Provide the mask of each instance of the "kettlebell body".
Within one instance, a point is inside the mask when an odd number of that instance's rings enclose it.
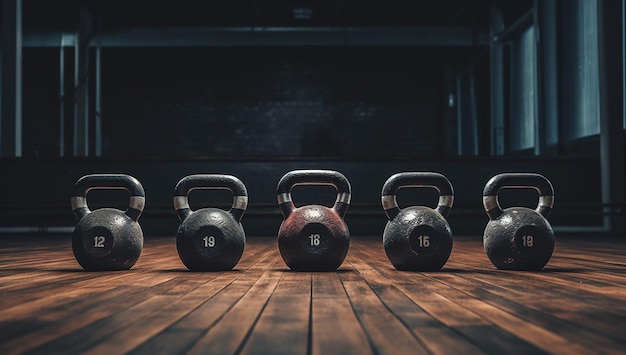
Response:
[[[279,229],[277,239],[280,253],[284,261],[290,269],[298,271],[330,271],[335,270],[343,263],[349,248],[350,236],[348,227],[343,219],[349,205],[351,196],[351,190],[348,180],[340,172],[325,170],[298,170],[287,173],[278,184],[278,200],[284,219]],[[291,200],[290,190],[296,185],[333,185],[338,191],[337,200],[332,208],[319,205],[307,205],[296,208]]]
[[[499,269],[514,270],[541,270],[548,262],[552,256],[555,244],[555,238],[553,230],[546,218],[553,206],[554,194],[551,183],[544,177],[538,174],[524,173],[498,174],[487,183],[483,196],[484,205],[490,220],[485,229],[483,239],[485,251],[492,264]],[[540,196],[538,206],[535,210],[524,207],[512,207],[502,210],[497,199],[497,192],[503,188],[531,188],[537,190]]]
[[[383,239],[384,249],[388,258],[397,270],[427,271],[433,271],[441,269],[450,256],[453,244],[453,238],[452,231],[446,219],[453,203],[453,190],[449,180],[440,174],[427,172],[406,172],[393,175],[387,181],[383,187],[382,196],[382,203],[389,220],[384,228]],[[398,189],[408,187],[433,187],[440,193],[438,208],[434,209],[424,206],[412,206],[401,209],[397,206],[396,195]]]
[[[188,176],[180,180],[175,189],[174,204],[176,211],[181,223],[177,231],[176,242],[178,254],[184,265],[191,271],[209,271],[230,270],[239,262],[245,247],[245,233],[240,221],[247,206],[248,200],[246,188],[240,180],[233,176],[223,175],[198,174]],[[234,193],[233,204],[230,210],[226,211],[219,208],[204,208],[193,211],[189,208],[188,193],[195,189],[227,189]]]
[[[79,264],[87,271],[97,271],[128,270],[133,266],[140,256],[143,246],[143,234],[138,219],[144,207],[145,201],[145,195],[142,185],[134,178],[127,175],[110,175],[97,174],[84,176],[76,182],[72,201],[73,211],[79,221],[74,230],[72,238],[72,246],[74,255]],[[126,189],[131,193],[129,210],[123,211],[112,208],[103,208],[93,211],[88,210],[86,198],[87,192],[92,189]]]

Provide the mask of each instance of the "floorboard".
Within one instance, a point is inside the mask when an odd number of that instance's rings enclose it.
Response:
[[[626,242],[620,239],[558,239],[553,257],[544,270],[537,272],[500,271],[493,267],[484,253],[480,238],[457,237],[448,263],[438,272],[412,272],[395,270],[386,258],[380,238],[353,238],[347,258],[337,272],[292,272],[282,262],[274,238],[249,238],[243,257],[234,270],[217,272],[188,272],[179,259],[173,238],[147,238],[141,257],[132,270],[117,272],[84,272],[72,256],[70,237],[21,237],[0,236],[0,354],[88,353],[169,354],[386,354],[409,353],[413,354],[590,353],[624,353],[626,342]]]

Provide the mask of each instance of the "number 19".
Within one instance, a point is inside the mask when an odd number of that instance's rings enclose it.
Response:
[[[214,236],[205,236],[203,239],[205,248],[211,248],[215,247],[216,241]]]

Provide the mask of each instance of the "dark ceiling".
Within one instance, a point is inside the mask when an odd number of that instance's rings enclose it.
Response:
[[[429,1],[387,0],[383,1],[353,0],[277,0],[271,1],[253,0],[203,1],[180,0],[167,2],[140,0],[129,1],[115,0],[108,1],[84,0],[23,0],[24,29],[72,30],[76,28],[81,7],[88,9],[92,15],[101,14],[104,31],[125,28],[150,27],[194,27],[217,26],[400,26],[433,27],[463,26],[485,29],[488,24],[490,3],[495,2],[501,7],[506,18],[515,18],[532,6],[532,0],[518,0],[514,1],[498,0],[443,0]]]

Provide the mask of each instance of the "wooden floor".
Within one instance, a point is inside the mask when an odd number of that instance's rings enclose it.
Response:
[[[189,273],[177,257],[174,238],[147,238],[142,256],[132,270],[121,272],[83,272],[72,256],[70,238],[11,238],[3,235],[0,239],[0,354],[23,353],[177,354],[281,353],[286,354],[369,354],[551,353],[572,354],[595,353],[624,353],[626,349],[626,242],[617,240],[607,241],[558,240],[554,256],[543,272],[511,272],[495,270],[484,254],[480,238],[457,238],[449,261],[441,272],[397,272],[387,260],[379,238],[353,238],[348,256],[339,271],[326,273],[300,273],[288,271],[279,254],[273,238],[249,238],[244,255],[234,272]]]

